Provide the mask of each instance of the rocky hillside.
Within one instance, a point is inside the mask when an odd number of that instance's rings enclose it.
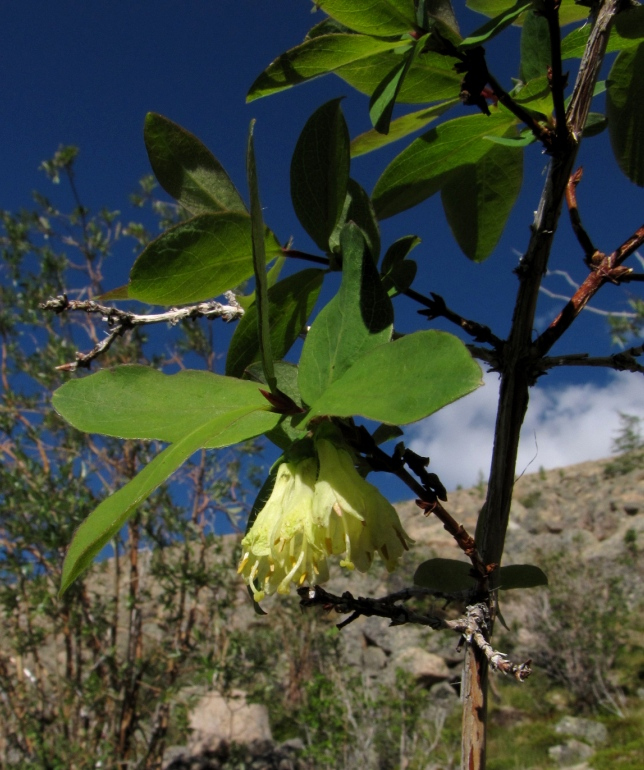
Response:
[[[560,721],[568,713],[624,712],[627,696],[644,697],[643,635],[641,625],[628,623],[628,634],[621,625],[641,604],[644,539],[644,464],[619,458],[522,476],[517,482],[504,562],[538,564],[550,577],[550,588],[502,592],[500,603],[506,629],[500,629],[494,644],[516,659],[534,659],[538,675],[522,687],[528,702],[547,693],[554,711],[550,741],[548,766],[567,766],[587,760],[608,737],[602,724]],[[401,678],[430,694],[423,697],[424,714],[435,727],[434,750],[456,708],[462,661],[457,638],[412,625],[390,627],[385,619],[361,617],[333,636],[334,674],[329,676],[348,719],[352,709],[368,707],[369,701],[343,691],[343,683],[399,691]],[[217,692],[216,686],[208,692],[189,689],[191,739],[186,747],[175,746],[166,753],[168,768],[227,767],[231,742],[245,743],[246,767],[304,767],[301,751],[311,757],[311,731],[306,724],[293,725],[292,738],[277,746],[272,725],[281,738],[286,734],[276,715],[286,708],[254,691]],[[335,594],[349,589],[354,595],[381,596],[409,585],[416,566],[426,557],[463,558],[456,545],[435,518],[426,519],[412,501],[397,506],[406,530],[416,542],[401,569],[390,575],[376,567],[368,575],[335,573],[327,588]],[[284,621],[284,598],[267,603],[268,616],[256,617],[242,590],[234,622],[244,632],[251,647],[254,639],[273,634]],[[486,490],[482,486],[450,493],[447,508],[471,533]],[[273,666],[287,688],[293,686],[293,665],[304,666],[306,676],[317,669],[305,662],[289,660],[294,648],[288,644],[274,651]],[[638,680],[625,687],[618,669],[618,633],[620,646],[640,650]],[[527,717],[528,711],[499,702],[493,706],[493,718],[506,729]],[[306,609],[306,623],[316,624],[316,634],[329,635],[341,617]],[[365,741],[363,757],[367,767],[390,766],[378,759],[375,737]],[[297,633],[297,615],[288,617],[288,634]],[[370,725],[353,716],[357,735]],[[460,607],[445,608],[440,604],[434,610],[457,615]],[[426,767],[452,767],[444,750],[442,763]],[[539,767],[526,762],[515,767]]]

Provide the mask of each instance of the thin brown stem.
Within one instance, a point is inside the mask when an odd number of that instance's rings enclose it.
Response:
[[[631,272],[630,268],[623,267],[622,263],[644,243],[644,225],[643,225],[610,255],[602,255],[598,251],[593,255],[592,264],[593,269],[563,309],[550,325],[535,342],[535,349],[539,356],[544,356],[571,325],[587,304],[605,283],[609,282],[618,283]]]
[[[578,209],[576,194],[576,188],[582,178],[583,172],[583,167],[580,167],[570,178],[566,188],[566,201],[570,217],[571,225],[579,243],[583,250],[585,255],[585,260],[588,265],[592,264],[595,256],[598,252],[582,224],[580,215]]]

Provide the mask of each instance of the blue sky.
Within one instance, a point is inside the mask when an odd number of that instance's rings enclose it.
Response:
[[[328,99],[346,95],[343,105],[352,136],[368,128],[367,100],[332,75],[247,106],[244,95],[255,77],[277,55],[301,41],[307,29],[323,17],[311,14],[310,0],[259,0],[95,2],[24,0],[4,7],[3,45],[0,51],[4,119],[0,124],[0,208],[13,209],[30,204],[31,191],[48,185],[37,166],[63,143],[81,147],[76,179],[86,206],[119,209],[131,217],[127,197],[149,168],[141,134],[146,111],[160,112],[198,135],[222,162],[241,191],[245,191],[244,155],[249,121],[256,117],[256,147],[265,220],[283,242],[294,235],[296,248],[315,250],[291,211],[287,168],[299,131],[315,108]],[[452,308],[489,325],[502,337],[508,332],[516,283],[512,270],[528,240],[532,211],[536,208],[547,160],[535,145],[528,149],[523,192],[496,252],[482,265],[472,265],[459,251],[449,231],[437,197],[383,225],[383,245],[412,232],[424,240],[414,253],[419,265],[418,291],[441,293]],[[617,376],[605,370],[576,369],[553,372],[541,380],[533,398],[520,464],[534,458],[531,470],[608,455],[620,410],[644,415],[644,391],[640,375]],[[431,453],[432,467],[450,486],[472,483],[487,470],[496,378],[489,376],[478,395],[457,403],[407,433],[417,450]],[[586,172],[579,193],[581,215],[598,246],[609,252],[642,223],[644,192],[625,179],[612,159],[606,134],[585,143],[580,158]],[[612,352],[604,318],[587,313],[554,352],[588,352],[597,356]],[[580,282],[587,272],[565,215],[550,264]],[[518,70],[517,31],[512,28],[487,49],[493,72],[507,87]],[[369,190],[390,158],[405,145],[394,145],[392,149],[354,160],[352,174]],[[599,293],[597,308],[620,310],[636,287],[608,287]],[[402,332],[425,327],[410,301],[400,298],[396,325]],[[133,256],[129,247],[118,253],[107,281],[109,287],[124,284]],[[543,296],[538,322],[547,325],[562,303]],[[546,286],[559,295],[572,291],[561,277],[548,277]],[[464,33],[473,30],[483,19],[469,13]],[[466,114],[459,106],[449,117]]]

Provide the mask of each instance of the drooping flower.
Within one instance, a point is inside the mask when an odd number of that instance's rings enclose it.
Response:
[[[348,449],[327,438],[328,432],[321,430],[315,440],[315,453],[297,461],[284,462],[279,466],[271,495],[242,542],[242,557],[238,570],[250,587],[256,602],[275,592],[288,594],[291,582],[299,586],[307,582],[311,585],[323,583],[329,578],[327,556],[345,554],[340,565],[366,573],[378,552],[390,571],[396,568],[399,559],[412,541],[405,532],[396,511],[380,492],[357,473],[353,457]]]
[[[313,514],[317,525],[326,531],[327,549],[331,554],[346,554],[340,564],[350,569],[356,568],[365,573],[371,566],[375,553],[379,553],[390,572],[395,569],[402,554],[413,542],[405,532],[395,509],[375,487],[360,476],[349,452],[327,439],[319,439],[316,444],[320,467],[313,502]]]
[[[312,504],[318,465],[316,457],[310,457],[297,462],[284,462],[279,466],[273,490],[266,504],[258,514],[253,525],[242,541],[242,558],[238,569],[252,590],[255,601],[260,601],[265,596],[276,592],[285,594],[289,592],[291,582],[301,585],[307,580],[312,584],[328,580],[328,567],[326,561],[326,551],[316,539],[313,526]]]

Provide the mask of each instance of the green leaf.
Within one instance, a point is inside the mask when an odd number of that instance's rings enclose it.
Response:
[[[462,41],[458,47],[461,50],[466,50],[483,44],[497,35],[516,20],[521,15],[532,6],[534,0],[519,0],[515,4],[505,9]]]
[[[305,340],[300,361],[299,388],[304,402],[311,404],[361,356],[369,350],[389,340],[393,329],[393,311],[390,300],[384,290],[373,259],[367,248],[363,234],[355,224],[349,223],[344,228],[340,238],[342,254],[342,281],[338,293],[318,314]]]
[[[576,0],[562,0],[559,12],[559,20],[561,26],[587,18],[590,12],[589,8],[577,3]],[[513,0],[467,0],[466,6],[472,10],[483,14],[487,16],[496,16],[513,5]],[[525,17],[519,19],[514,23],[521,24]]]
[[[620,167],[630,180],[639,186],[644,186],[644,42],[637,47],[622,51],[614,62],[607,79],[607,114],[609,134],[614,155]]]
[[[583,131],[583,137],[588,138],[600,134],[607,128],[608,124],[606,116],[600,113],[590,112],[588,115]]]
[[[296,47],[282,54],[270,64],[268,68],[254,81],[247,95],[248,102],[286,89],[319,76],[333,72],[343,66],[353,64],[382,52],[390,51],[401,46],[401,41],[385,41],[362,35],[348,34],[328,34],[308,40]]]
[[[500,589],[505,590],[520,588],[529,588],[548,585],[548,579],[545,573],[539,568],[533,565],[522,564],[516,565],[502,566],[499,571],[498,585]]]
[[[397,102],[401,104],[435,102],[458,97],[462,76],[453,69],[458,62],[456,58],[430,51],[421,55],[412,63],[399,92]],[[359,91],[370,96],[381,82],[400,60],[400,54],[394,51],[381,53],[354,63],[338,68],[335,73]]]
[[[638,47],[644,39],[644,6],[640,6],[621,11],[613,20],[606,49],[606,53]],[[574,30],[562,40],[561,46],[562,50],[562,59],[577,58],[582,58],[591,30],[591,25],[585,25]]]
[[[300,415],[292,416],[288,415],[282,418],[276,426],[264,435],[281,449],[286,449],[305,435],[307,430],[305,425],[294,426],[295,421],[300,422]],[[298,366],[284,361],[276,361],[275,366],[277,385],[280,391],[292,399],[301,408],[303,404],[298,386]],[[257,364],[251,364],[247,370],[249,376],[259,382],[263,382],[263,373]]]
[[[523,153],[520,148],[512,148],[492,143],[490,150],[475,164],[463,166],[451,176],[441,190],[442,203],[451,229],[460,247],[468,258],[476,262],[484,261],[493,251],[501,236],[521,188],[523,167]]]
[[[524,107],[528,108],[533,113],[540,113],[546,119],[550,119],[553,111],[553,107],[552,94],[548,80],[547,75],[543,75],[528,82],[520,88],[517,88],[512,95],[515,100]]]
[[[202,214],[171,228],[149,244],[137,259],[131,271],[128,292],[129,298],[160,305],[184,304],[209,299],[237,286],[253,275],[251,221],[247,214],[223,212],[214,214]],[[271,259],[281,255],[282,250],[274,235],[267,229],[265,239],[267,253]]]
[[[246,213],[246,207],[237,190],[222,166],[199,139],[172,121],[155,113],[148,113],[145,120],[144,135],[145,144],[152,169],[161,186],[186,209],[193,214],[226,211]]]
[[[283,358],[304,329],[308,318],[313,309],[322,285],[324,270],[311,268],[294,274],[280,281],[268,290],[268,318],[271,346],[275,361]],[[257,308],[254,304],[249,307],[237,326],[229,347],[226,363],[226,375],[233,377],[242,377],[246,368],[260,359],[257,325]]]
[[[372,129],[356,137],[351,143],[351,156],[355,157],[373,151],[411,134],[423,128],[456,104],[460,104],[460,98],[455,98],[427,108],[406,115],[396,119],[389,124],[389,132],[385,135]]]
[[[271,347],[271,331],[269,325],[268,293],[264,236],[265,228],[263,221],[257,174],[253,136],[255,120],[250,123],[247,147],[247,176],[250,195],[253,266],[255,285],[256,331],[257,329],[260,358],[270,392],[275,394],[277,389],[273,363],[273,355]]]
[[[434,558],[421,563],[416,570],[413,579],[414,585],[432,590],[448,593],[456,593],[476,588],[476,580],[472,574],[472,565],[468,562],[442,558]]]
[[[248,415],[250,410],[246,407],[226,414],[221,414],[186,435],[176,443],[170,445],[145,466],[141,472],[123,487],[102,502],[81,525],[76,532],[67,553],[63,567],[60,594],[64,593],[74,580],[82,574],[104,547],[119,531],[138,506],[195,452],[205,446],[216,443],[218,434],[230,429],[236,421]]]
[[[170,376],[148,366],[127,365],[109,369],[104,369],[92,375],[69,381],[55,391],[52,398],[54,409],[77,430],[128,439],[154,439],[174,443],[216,417],[244,408],[250,411],[268,409],[268,404],[256,384],[203,371],[185,370]],[[280,416],[267,411],[257,411],[248,417],[237,421],[233,433],[223,432],[216,439],[227,443],[213,443],[206,446],[221,446],[237,443],[270,429],[278,422]]]
[[[369,103],[369,113],[372,124],[377,132],[385,135],[389,133],[389,128],[396,100],[407,73],[411,65],[423,48],[429,35],[425,35],[416,41],[413,47],[403,56],[403,60],[381,81],[373,93]]]
[[[329,239],[330,250],[335,253],[340,251],[340,236],[345,224],[351,221],[358,225],[366,238],[370,253],[377,264],[379,258],[380,248],[380,235],[378,222],[369,196],[363,188],[353,179],[349,179],[347,187],[347,193],[343,210],[339,220]]]
[[[278,280],[287,258],[283,256],[276,259],[267,273],[267,285],[270,289]],[[254,304],[255,300],[255,290],[246,295],[242,295],[237,292],[235,296],[237,302],[245,311]]]
[[[550,38],[547,20],[543,15],[532,12],[526,14],[521,34],[520,50],[521,54],[521,63],[520,67],[521,79],[526,82],[546,75],[551,62],[551,55]]]
[[[415,10],[413,0],[317,0],[316,5],[330,16],[349,28],[357,32],[378,37],[396,36],[410,31],[416,27]]]
[[[407,255],[421,242],[419,237],[411,235],[399,239],[392,244],[385,255],[381,268],[381,278],[385,289],[391,297],[403,292],[409,288],[415,277],[417,269],[416,262],[406,259]]]
[[[537,139],[529,129],[525,129],[517,136],[507,137],[489,136],[485,137],[488,141],[508,147],[517,148],[523,148],[533,144]]]
[[[458,118],[444,123],[424,134],[413,142],[389,164],[377,182],[372,197],[378,219],[387,218],[420,203],[440,190],[447,180],[449,174],[463,165],[476,163],[490,151],[492,145],[483,139],[487,136],[504,136],[514,131],[515,117],[504,111],[494,109],[491,117],[482,114]]]
[[[416,332],[372,349],[360,358],[327,388],[312,405],[308,419],[324,415],[344,417],[359,415],[368,419],[395,425],[407,424],[421,419],[474,390],[482,384],[480,367],[471,357],[465,345],[456,337],[448,333],[431,330]]]
[[[350,163],[348,131],[340,105],[340,98],[323,104],[308,120],[297,142],[290,168],[291,195],[295,212],[301,224],[319,248],[326,252],[329,247],[329,239],[341,215],[346,198]]]

